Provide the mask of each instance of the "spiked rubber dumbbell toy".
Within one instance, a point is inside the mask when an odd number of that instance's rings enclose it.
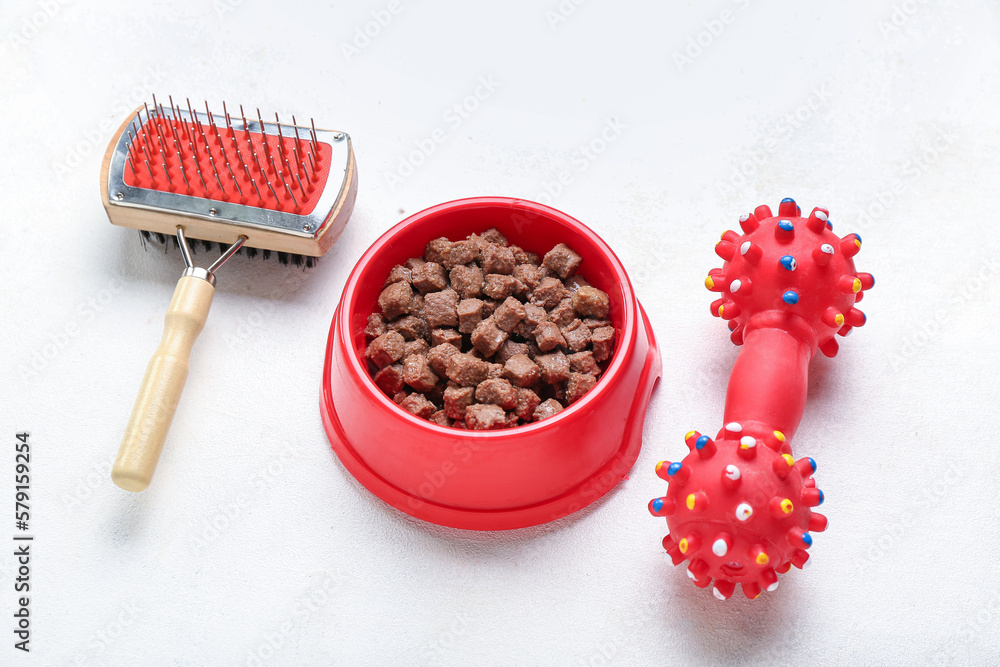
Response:
[[[852,258],[862,246],[858,234],[836,237],[826,209],[816,208],[806,219],[793,199],[783,199],[776,217],[765,204],[740,219],[743,234],[726,230],[715,251],[726,262],[707,276],[705,286],[721,295],[711,306],[713,315],[728,321],[733,343],[743,346],[732,370],[726,397],[724,425],[715,439],[692,430],[684,438],[691,452],[680,462],[659,462],[655,472],[669,484],[666,495],[649,502],[650,513],[666,518],[669,533],[662,542],[676,566],[688,560],[687,574],[699,588],[714,583],[714,597],[728,600],[738,582],[749,599],[778,587],[778,575],[807,564],[813,533],[826,530],[827,518],[812,510],[825,499],[812,477],[817,467],[812,458],[793,459],[789,445],[801,420],[806,400],[809,361],[818,349],[830,358],[838,352],[837,334],[844,336],[867,321],[865,315],[854,306],[875,281],[869,273],[857,273]]]

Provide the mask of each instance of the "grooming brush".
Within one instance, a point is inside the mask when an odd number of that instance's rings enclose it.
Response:
[[[794,460],[790,446],[806,405],[809,361],[818,350],[830,358],[838,353],[837,335],[843,336],[866,323],[866,317],[855,305],[875,283],[871,274],[856,271],[853,259],[862,245],[858,234],[836,237],[826,209],[816,208],[805,218],[793,199],[783,199],[776,217],[765,204],[739,219],[743,234],[727,230],[715,247],[725,266],[710,271],[704,285],[721,297],[711,304],[712,313],[728,322],[732,342],[743,346],[733,367],[728,386],[722,427],[715,439],[692,430],[684,437],[690,452],[681,462],[659,462],[656,474],[669,483],[667,495],[650,501],[649,512],[666,518],[669,533],[662,542],[675,565],[688,561],[687,574],[699,588],[714,583],[713,592],[717,599],[729,599],[738,582],[749,599],[778,587],[778,575],[808,565],[813,536],[827,528],[827,518],[813,509],[825,500],[813,477],[817,465],[811,457]]]
[[[145,241],[174,239],[186,266],[167,309],[163,337],[147,368],[112,471],[112,479],[121,488],[131,491],[145,490],[152,477],[187,377],[192,346],[204,326],[213,297],[217,270],[236,252],[267,257],[274,251],[281,262],[309,265],[332,246],[346,225],[355,203],[358,176],[350,137],[345,133],[317,129],[311,120],[309,127],[282,123],[276,113],[274,122],[265,121],[258,111],[248,120],[241,105],[238,117],[223,104],[223,115],[212,114],[206,101],[203,112],[193,107],[188,99],[183,107],[169,97],[166,106],[154,96],[152,106],[145,104],[125,121],[112,139],[102,164],[101,187],[105,208],[112,224],[140,229]],[[218,244],[222,254],[207,268],[194,267],[188,239],[200,239],[205,251]]]

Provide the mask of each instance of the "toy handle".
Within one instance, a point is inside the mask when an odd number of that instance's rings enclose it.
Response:
[[[742,424],[742,434],[760,437],[779,430],[788,441],[793,437],[802,417],[806,401],[808,382],[808,366],[815,349],[813,345],[796,335],[775,327],[752,328],[745,333],[743,345],[732,370],[727,390],[724,419],[726,424],[735,423]]]
[[[160,344],[149,363],[111,473],[113,482],[124,490],[143,491],[150,483],[188,375],[190,354],[196,339],[204,327],[215,291],[214,285],[208,279],[187,273],[179,280],[165,316],[165,326]]]

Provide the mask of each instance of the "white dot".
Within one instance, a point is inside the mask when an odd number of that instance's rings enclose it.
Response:
[[[692,573],[690,569],[687,569],[686,572],[688,577],[692,580],[697,580],[697,579],[693,572]]]
[[[779,585],[779,582],[776,580],[766,588],[766,592],[771,592],[776,591]]]
[[[730,284],[730,289],[731,293],[736,293],[740,288],[742,284],[740,279],[735,279]]]
[[[823,211],[818,209],[815,213],[816,218],[817,218],[825,222],[828,218],[827,214]]]
[[[717,587],[713,587],[713,594],[715,598],[721,601],[725,601],[727,598],[721,593]]]
[[[718,538],[713,544],[712,549],[713,553],[717,556],[722,557],[726,555],[728,551],[728,546],[724,539]]]
[[[738,433],[742,431],[742,425],[737,422],[731,422],[725,425],[726,430],[734,433]]]
[[[747,503],[742,503],[737,506],[735,512],[736,518],[741,521],[745,521],[749,519],[753,514],[753,508]]]
[[[739,480],[741,477],[741,473],[738,467],[730,464],[726,466],[725,470],[725,474],[728,479],[733,480]]]
[[[747,221],[750,217],[750,213],[744,213],[740,218],[740,222],[742,223]]]
[[[740,250],[741,254],[745,255],[747,253],[751,246],[751,242],[750,241],[746,241],[741,245]]]
[[[821,251],[827,254],[831,254],[831,256],[834,252],[834,247],[830,244],[825,244],[821,245]]]
[[[756,440],[751,436],[743,436],[740,441],[741,446],[745,448],[754,448],[756,445]]]

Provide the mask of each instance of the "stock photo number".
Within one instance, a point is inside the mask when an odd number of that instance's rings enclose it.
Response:
[[[15,638],[14,648],[29,653],[30,631],[30,614],[29,607],[31,546],[32,536],[26,534],[29,529],[30,515],[30,451],[29,434],[25,432],[15,434],[15,480],[14,493],[15,509],[14,524],[16,531],[13,537],[14,551],[17,567],[14,583],[15,601],[14,626],[13,631]]]

